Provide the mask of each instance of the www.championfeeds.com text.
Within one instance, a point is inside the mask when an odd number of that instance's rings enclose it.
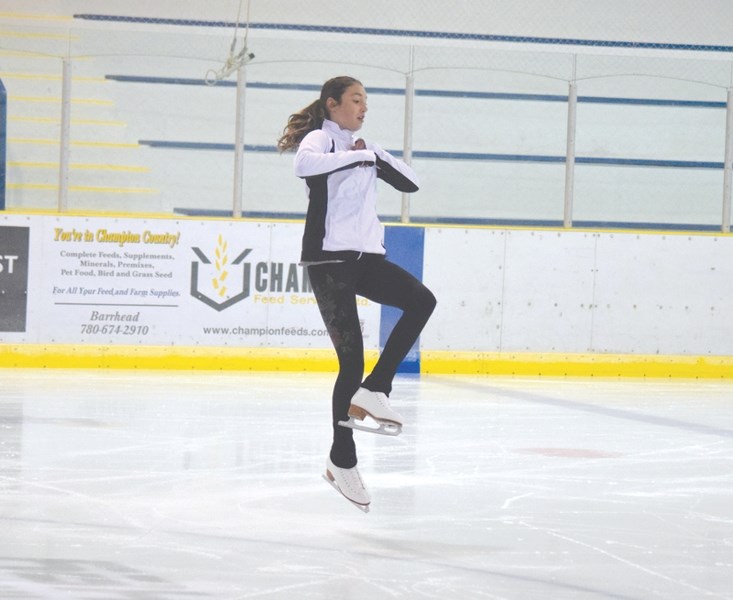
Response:
[[[204,335],[243,337],[267,337],[271,336],[304,337],[327,337],[329,334],[325,328],[317,329],[319,328],[311,329],[304,327],[251,327],[236,326],[232,327],[203,327],[202,331]]]

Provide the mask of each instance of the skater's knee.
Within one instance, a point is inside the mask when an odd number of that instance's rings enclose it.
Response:
[[[425,286],[421,286],[416,292],[414,302],[415,309],[425,316],[426,320],[432,313],[437,305],[437,300],[433,293]]]
[[[437,304],[437,299],[434,295],[429,289],[425,288],[426,294],[425,305],[429,312],[429,314],[433,312]]]

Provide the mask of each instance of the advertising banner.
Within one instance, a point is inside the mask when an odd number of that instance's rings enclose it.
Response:
[[[298,264],[302,224],[206,220],[117,218],[118,217],[22,216],[25,227],[0,226],[0,281],[14,294],[0,306],[0,342],[114,345],[155,345],[332,348],[313,296],[306,268]],[[359,299],[366,349],[378,349],[380,309],[377,304]],[[26,275],[28,280],[26,324],[24,308]],[[16,216],[6,215],[2,223],[12,222]],[[25,231],[26,247],[21,244],[21,231]]]
[[[29,227],[17,227],[0,225],[0,332],[26,332],[28,274],[29,250]]]

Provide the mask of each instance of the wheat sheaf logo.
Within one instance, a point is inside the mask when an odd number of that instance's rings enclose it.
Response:
[[[228,242],[219,234],[215,250],[213,263],[201,249],[196,247],[191,248],[199,260],[191,262],[191,295],[219,312],[246,298],[250,295],[250,279],[251,267],[250,263],[242,263],[253,249],[247,249],[242,252],[230,263],[228,252]],[[230,269],[241,268],[242,274],[242,289],[231,294],[227,283],[230,273]],[[205,293],[202,289],[205,285],[200,285],[199,281],[200,275],[204,282],[209,281],[211,286],[206,290],[209,294]]]

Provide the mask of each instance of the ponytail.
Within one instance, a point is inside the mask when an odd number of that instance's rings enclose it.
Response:
[[[311,131],[321,128],[323,122],[327,117],[327,113],[324,102],[320,98],[308,106],[290,116],[281,136],[277,142],[277,146],[281,153],[298,147],[303,138]]]
[[[321,128],[324,120],[329,118],[326,102],[329,98],[334,98],[339,104],[346,89],[352,85],[361,83],[353,77],[345,76],[340,76],[328,80],[322,87],[319,99],[309,105],[298,112],[290,116],[281,136],[277,142],[277,148],[282,152],[297,148],[305,136],[311,131]]]

